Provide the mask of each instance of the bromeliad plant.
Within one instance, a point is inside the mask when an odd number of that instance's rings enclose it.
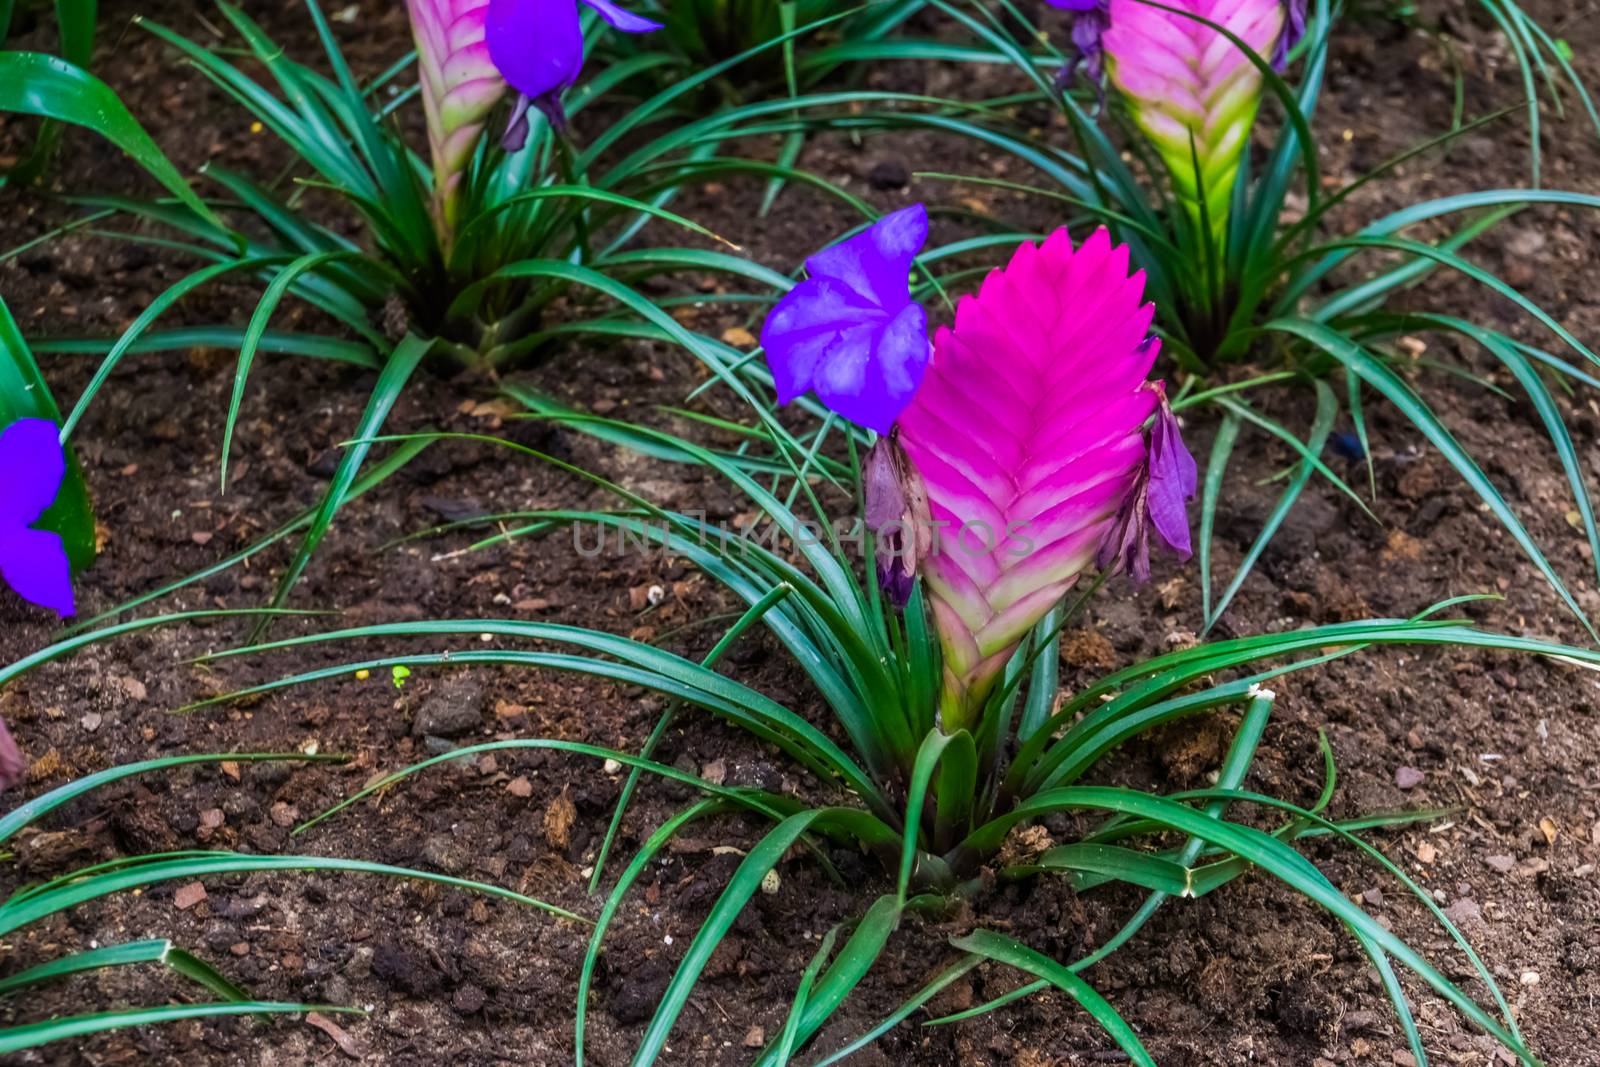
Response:
[[[602,939],[634,883],[677,833],[717,812],[744,811],[776,824],[752,847],[688,947],[632,1059],[637,1067],[655,1062],[711,955],[767,876],[793,848],[828,839],[880,857],[890,881],[852,927],[831,930],[803,976],[788,1020],[756,1062],[787,1064],[857,986],[909,915],[943,911],[984,891],[986,868],[1004,879],[1063,876],[1083,891],[1114,881],[1150,890],[1151,897],[1114,939],[1068,966],[991,929],[955,939],[952,964],[882,1025],[817,1063],[848,1057],[979,963],[998,960],[1038,979],[1016,996],[1052,985],[1077,1000],[1136,1064],[1152,1063],[1138,1036],[1080,974],[1136,934],[1165,900],[1205,894],[1257,867],[1334,914],[1374,961],[1418,1063],[1427,1056],[1398,977],[1396,962],[1528,1063],[1535,1063],[1491,975],[1426,893],[1355,833],[1412,815],[1341,824],[1323,816],[1333,783],[1310,809],[1244,790],[1245,778],[1275,700],[1271,679],[1382,643],[1514,648],[1600,666],[1600,653],[1492,634],[1446,620],[1375,620],[1202,645],[1142,662],[1068,694],[1058,676],[1057,636],[1075,610],[1113,573],[1146,574],[1148,526],[1181,553],[1195,472],[1149,371],[1158,353],[1142,275],[1129,273],[1128,250],[1099,233],[1076,250],[1064,232],[1019,250],[1006,269],[992,273],[929,347],[923,310],[908,297],[908,268],[926,236],[925,215],[913,207],[810,259],[810,275],[772,313],[763,332],[768,361],[786,397],[805,390],[858,424],[845,437],[877,574],[863,582],[814,489],[817,458],[774,432],[752,429],[790,473],[772,484],[719,453],[662,432],[568,413],[566,424],[718,472],[790,540],[769,540],[657,507],[634,493],[547,455],[540,458],[606,487],[620,499],[620,510],[526,512],[527,526],[496,535],[494,543],[576,522],[601,524],[690,559],[747,607],[701,662],[591,629],[513,620],[415,621],[336,631],[218,654],[253,655],[358,639],[445,638],[448,648],[311,670],[206,702],[210,704],[363,671],[488,664],[564,669],[655,690],[674,700],[638,755],[553,739],[506,740],[457,750],[397,772],[348,798],[342,809],[436,763],[507,749],[543,749],[616,760],[633,768],[594,870],[597,886],[640,772],[694,784],[705,796],[649,834],[609,894],[581,972],[577,1001],[577,1062],[583,1063],[584,1022]],[[1342,893],[1291,845],[1305,834],[1333,834],[1359,848],[1411,889],[1465,951],[1497,1005],[1488,1011]],[[1215,788],[1172,796],[1087,784],[1110,752],[1161,724],[1234,706],[1244,714]],[[651,757],[681,707],[703,708],[782,750],[816,777],[816,806],[786,794],[709,782]],[[713,668],[758,623],[792,654],[831,711],[838,734]],[[996,863],[1013,830],[1060,811],[1086,818],[1079,838]],[[1228,818],[1229,807],[1250,804],[1284,817],[1271,833]],[[554,645],[554,651],[484,645],[483,635]],[[873,427],[884,432],[862,462],[857,451]]]
[[[84,196],[90,225],[120,214],[139,221],[137,228],[94,233],[192,254],[202,265],[156,298],[117,339],[36,342],[39,352],[104,352],[102,363],[63,425],[69,437],[115,368],[130,354],[200,345],[236,348],[239,353],[224,431],[221,478],[225,488],[235,428],[255,359],[265,351],[336,360],[381,372],[354,438],[374,437],[418,367],[430,360],[494,369],[528,358],[551,336],[540,326],[551,303],[576,287],[635,311],[652,306],[629,283],[678,268],[713,269],[729,255],[679,247],[635,248],[632,239],[653,219],[710,239],[714,235],[663,206],[682,185],[700,180],[699,160],[716,152],[718,120],[697,126],[692,137],[660,119],[676,116],[673,105],[727,68],[719,65],[685,78],[621,115],[581,150],[563,133],[567,118],[656,59],[615,64],[572,92],[583,63],[586,27],[577,2],[552,5],[532,0],[414,0],[409,6],[418,50],[366,85],[353,75],[317,0],[305,0],[331,76],[295,61],[236,5],[219,0],[218,8],[270,80],[258,80],[232,52],[208,49],[157,23],[141,20],[293,152],[295,184],[288,190],[217,165],[203,173],[226,197],[201,202],[102,83],[55,58],[19,53],[0,53],[0,108],[89,124],[124,147],[178,197],[178,202]],[[247,323],[157,331],[156,326],[182,299],[226,279],[262,281],[265,291]],[[353,485],[370,446],[348,449],[276,594],[281,605]],[[332,329],[326,334],[274,331],[271,322],[289,297],[320,314]],[[397,113],[420,95],[426,117],[430,159],[419,157],[402,135]],[[581,9],[623,32],[642,33],[656,25],[605,0],[585,0]],[[352,217],[357,226],[321,225],[308,212],[313,195]],[[401,87],[414,60],[420,84]]]
[[[1368,504],[1320,458],[1341,418],[1354,427],[1349,453],[1368,457],[1365,404],[1374,393],[1398,409],[1463,477],[1580,620],[1589,620],[1513,509],[1408,378],[1429,369],[1475,377],[1457,367],[1415,357],[1416,334],[1440,333],[1483,348],[1527,394],[1563,464],[1591,550],[1600,548],[1588,487],[1547,378],[1562,386],[1600,384],[1590,369],[1467,318],[1399,300],[1425,278],[1445,268],[1507,301],[1586,361],[1600,364],[1600,357],[1539,305],[1462,254],[1463,247],[1518,210],[1538,205],[1600,209],[1595,195],[1540,189],[1496,189],[1417,202],[1350,233],[1326,233],[1333,210],[1397,167],[1501,116],[1497,114],[1444,134],[1333,190],[1325,183],[1311,126],[1326,70],[1335,6],[1263,0],[1052,0],[1076,11],[1074,57],[1062,57],[1069,71],[1103,77],[1107,116],[1128,121],[1124,137],[1107,132],[1075,94],[1058,90],[1029,49],[1038,38],[1030,23],[1020,44],[1000,15],[932,0],[998,51],[1006,51],[1060,107],[1077,147],[1074,153],[988,119],[947,125],[1015,155],[1059,186],[1052,188],[968,178],[1052,197],[1130,246],[1160,311],[1154,326],[1183,377],[1171,403],[1175,411],[1210,403],[1224,419],[1206,471],[1199,549],[1207,628],[1221,616],[1311,477],[1320,474],[1369,512]],[[1224,591],[1212,596],[1210,533],[1230,457],[1246,425],[1289,443],[1299,457],[1278,504]],[[1277,389],[1311,388],[1317,407],[1310,427],[1285,427],[1262,413],[1256,398]],[[1250,144],[1260,106],[1270,97],[1284,114],[1264,153]],[[1435,241],[1409,232],[1431,222],[1455,226]],[[1374,267],[1357,271],[1357,256],[1374,257]],[[1246,361],[1262,373],[1239,373]]]

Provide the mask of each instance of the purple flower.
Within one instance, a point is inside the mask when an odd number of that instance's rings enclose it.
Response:
[[[1148,490],[1150,521],[1165,542],[1185,560],[1192,552],[1186,502],[1196,495],[1198,484],[1198,466],[1183,442],[1177,418],[1163,396],[1149,442],[1149,486]]]
[[[25,600],[53,610],[63,617],[75,614],[70,567],[61,537],[53,533],[30,528],[57,498],[66,472],[66,461],[56,425],[47,419],[25,419],[12,424],[0,434],[0,577]]]
[[[530,105],[540,108],[558,130],[566,124],[560,101],[561,93],[576,81],[583,63],[584,43],[580,25],[579,0],[489,0],[484,33],[492,62],[512,88],[522,94],[504,141],[507,151],[521,150],[528,133],[527,110]],[[660,29],[658,23],[630,13],[609,0],[582,0],[614,28],[634,34]]]
[[[1111,0],[1046,0],[1051,6],[1074,13],[1071,37],[1079,59],[1062,69],[1057,82],[1064,87],[1070,85],[1078,70],[1082,69],[1089,82],[1097,86],[1101,84],[1104,67],[1104,52],[1102,38],[1111,25]],[[1284,32],[1279,35],[1273,49],[1272,66],[1280,73],[1286,68],[1289,53],[1305,34],[1307,0],[1281,0],[1286,16]],[[1162,0],[1170,6],[1182,9],[1186,6],[1196,14],[1214,20],[1221,19],[1221,13],[1204,3],[1196,3],[1192,0]],[[1192,26],[1199,27],[1201,23],[1193,22]]]
[[[772,311],[763,326],[761,341],[776,383],[779,403],[785,405],[809,390],[834,412],[884,435],[911,400],[922,381],[931,354],[925,309],[910,297],[910,271],[915,257],[928,239],[928,220],[925,206],[917,204],[888,215],[862,233],[821,251],[806,261],[809,278],[792,289]]]
[[[1149,578],[1149,530],[1151,526],[1181,559],[1189,559],[1192,550],[1186,503],[1195,496],[1198,486],[1198,466],[1182,441],[1180,426],[1159,386],[1154,386],[1163,394],[1154,424],[1150,431],[1146,462],[1133,492],[1126,498],[1097,558],[1101,567],[1114,564],[1140,582]]]

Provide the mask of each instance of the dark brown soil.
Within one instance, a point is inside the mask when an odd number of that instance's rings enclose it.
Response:
[[[112,764],[176,753],[302,749],[351,753],[349,766],[206,768],[144,778],[62,811],[20,842],[4,887],[119,854],[200,847],[353,856],[498,882],[590,915],[600,906],[583,887],[621,779],[577,758],[523,753],[438,769],[292,842],[285,826],[430,750],[417,724],[463,708],[452,743],[541,735],[637,749],[662,708],[654,696],[568,675],[477,668],[343,681],[179,717],[171,709],[261,678],[357,658],[357,648],[201,668],[185,661],[244,638],[235,622],[143,633],[34,673],[0,694],[0,708],[33,761],[28,796]],[[1340,764],[1338,814],[1449,805],[1450,818],[1379,842],[1452,912],[1509,992],[1531,1045],[1552,1065],[1600,1065],[1600,720],[1595,676],[1572,667],[1487,652],[1370,652],[1288,680],[1249,787],[1305,803],[1321,788],[1317,730],[1326,730]],[[85,906],[29,929],[5,948],[7,970],[90,944],[170,935],[264,998],[364,1005],[371,1014],[341,1019],[350,1051],[308,1024],[223,1021],[121,1033],[17,1055],[14,1063],[303,1064],[570,1063],[573,1002],[586,930],[504,902],[365,876],[293,875],[210,880],[205,901],[180,910],[171,884]],[[102,610],[239,550],[313,502],[373,380],[370,373],[268,357],[251,380],[227,494],[217,491],[218,449],[232,366],[225,352],[131,359],[114,377],[77,437],[105,530],[105,556],[79,590],[87,611]],[[298,606],[342,609],[348,622],[499,615],[571,623],[640,636],[695,657],[708,651],[729,600],[681,560],[580,556],[565,535],[453,557],[476,534],[378,547],[465,512],[606,504],[602,494],[545,466],[482,447],[440,444],[346,512],[294,597]],[[1256,876],[1195,903],[1170,904],[1135,943],[1088,973],[1167,1067],[1409,1063],[1374,972],[1347,933],[1284,889]],[[1490,591],[1506,599],[1466,609],[1490,627],[1577,642],[1585,636],[1490,515],[1401,419],[1372,408],[1382,527],[1315,483],[1249,580],[1223,629],[1242,634],[1373,615],[1407,615],[1449,595]],[[819,936],[867,902],[796,858],[736,926],[678,1024],[667,1063],[743,1064],[755,1028],[774,1035]],[[609,941],[590,1013],[590,1062],[625,1063],[680,954],[759,826],[731,817],[699,826],[641,879]],[[1319,121],[1328,175],[1350,177],[1449,123],[1450,83],[1431,41],[1376,23],[1343,28]],[[1084,895],[1046,880],[991,892],[949,925],[911,923],[812,1050],[832,1050],[873,1024],[952,957],[946,938],[978,924],[1004,929],[1062,960],[1078,957],[1114,932],[1138,899],[1124,890]],[[283,159],[219,93],[127,21],[138,8],[204,40],[215,20],[205,4],[108,2],[101,71],[187,171],[212,157],[259,169]],[[187,268],[181,260],[85,237],[66,237],[0,264],[0,289],[30,335],[115,331]],[[1600,602],[1558,467],[1529,406],[1438,375],[1420,385],[1519,509],[1592,615]],[[639,461],[569,432],[502,420],[491,381],[427,378],[406,393],[389,426],[497,432],[616,478],[661,502],[730,518],[739,505],[697,472]],[[1084,1065],[1118,1058],[1068,999],[1048,993],[956,1027],[902,1025],[853,1063]],[[1010,220],[1052,225],[1037,202],[918,179],[903,191],[874,191],[866,179],[879,166],[1027,176],[972,146],[918,135],[816,143],[804,164],[882,205],[963,200]],[[1568,211],[1528,211],[1476,251],[1586,339],[1600,336],[1600,309],[1589,289],[1596,219]],[[1149,586],[1103,593],[1069,644],[1068,679],[1077,682],[1189,638],[1199,624],[1197,571],[1164,561]],[[599,341],[557,353],[525,377],[578,406],[629,413],[680,402],[704,372],[679,350]],[[770,220],[756,221],[757,188],[731,184],[689,197],[679,207],[783,270],[847,222],[833,205],[791,190]],[[1525,182],[1526,134],[1510,122],[1371,190],[1345,212],[1347,225],[1432,194]],[[1476,993],[1483,991],[1419,906],[1348,849],[1319,843],[1308,851],[1335,882]],[[660,758],[695,770],[720,761],[729,781],[805,791],[815,784],[744,735],[689,715],[670,734]],[[1225,743],[1217,725],[1201,723],[1128,747],[1105,776],[1160,788],[1198,786]],[[1253,438],[1219,516],[1218,574],[1230,574],[1272,505],[1288,449]],[[83,978],[0,1007],[6,1023],[187,995],[166,978],[143,971]],[[1464,42],[1470,113],[1487,112],[1515,92],[1509,55],[1467,2],[1441,13]],[[379,70],[404,46],[403,5],[363,0],[338,30],[361,69]],[[170,598],[165,609],[255,606],[288,557],[280,549]],[[1410,983],[1427,1048],[1439,1064],[1492,1064],[1495,1046]],[[801,676],[769,641],[749,640],[729,668],[796,709],[823,716]],[[1548,125],[1546,183],[1597,194],[1595,137],[1575,121]],[[59,169],[63,188],[150,191],[112,149],[75,135]],[[0,248],[11,248],[74,216],[62,203],[4,190]],[[1576,48],[1585,75],[1600,82],[1594,3],[1527,5]],[[1464,283],[1437,280],[1412,299],[1512,326],[1514,314]],[[48,643],[47,621],[0,600],[0,663]],[[625,849],[685,802],[688,793],[649,784],[626,824]],[[245,4],[298,55],[315,47],[298,4]],[[183,306],[172,322],[239,321],[252,294],[224,289]],[[1600,408],[1585,396],[1563,405],[1589,472],[1600,466]],[[970,93],[971,70],[878,71],[883,85]],[[946,1012],[1015,986],[1016,977],[986,968],[935,1002]],[[67,402],[88,377],[84,364],[62,358],[46,367]],[[841,854],[850,881],[876,891],[881,873]],[[1435,343],[1431,354],[1501,379],[1472,355]],[[694,325],[713,332],[743,321],[706,309]],[[1275,414],[1298,419],[1304,400],[1285,393]],[[1195,424],[1190,443],[1203,456],[1211,427]],[[1400,789],[1400,768],[1421,771],[1421,783]],[[21,144],[8,123],[0,156]],[[701,404],[737,416],[714,392]]]

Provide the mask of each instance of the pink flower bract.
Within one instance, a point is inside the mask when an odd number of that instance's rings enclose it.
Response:
[[[1224,27],[1263,59],[1271,59],[1285,40],[1287,15],[1282,0],[1165,0],[1165,9],[1140,0],[1109,0],[1109,25],[1101,39],[1113,82],[1128,102],[1135,121],[1157,147],[1173,177],[1177,190],[1198,222],[1202,203],[1212,231],[1220,238],[1225,231],[1233,186],[1261,97],[1262,73],[1239,46],[1207,23]]]
[[[925,483],[937,541],[921,568],[945,653],[941,721],[948,731],[972,726],[986,697],[1020,640],[1094,562],[1124,503],[1140,482],[1148,459],[1144,427],[1160,404],[1160,390],[1146,381],[1160,348],[1149,336],[1155,308],[1143,301],[1144,274],[1129,274],[1129,253],[1100,229],[1076,250],[1062,228],[1040,246],[1022,245],[1006,268],[989,274],[978,294],[960,301],[954,327],[939,330],[924,383],[900,420],[900,440]]]

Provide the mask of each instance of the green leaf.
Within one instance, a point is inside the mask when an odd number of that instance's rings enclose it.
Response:
[[[748,852],[692,941],[667,987],[631,1061],[634,1067],[645,1067],[656,1062],[702,971],[744,907],[757,891],[766,876],[805,832],[841,813],[845,809],[818,809],[798,813],[784,820]]]
[[[373,442],[413,373],[434,348],[435,342],[408,334],[393,352],[378,379],[356,431],[354,443],[346,450],[294,556],[278,585],[270,606],[282,608],[341,508],[349,497]],[[254,637],[259,638],[272,620],[264,619],[256,628]]]
[[[1104,787],[1067,787],[1034,795],[980,833],[986,838],[1002,836],[1009,827],[1052,811],[1099,810],[1144,818],[1201,839],[1252,862],[1326,910],[1344,923],[1361,942],[1394,957],[1477,1025],[1529,1064],[1538,1063],[1520,1040],[1475,1003],[1431,963],[1351,902],[1298,852],[1269,834],[1252,828],[1220,820],[1175,801],[1123,789]]]
[[[342,873],[364,873],[431,882],[511,900],[575,922],[588,923],[586,918],[556,906],[501,887],[431,872],[360,860],[304,855],[247,855],[222,852],[143,862],[136,856],[131,865],[81,878],[70,876],[39,890],[13,898],[0,905],[0,937],[54,914],[102,897],[164,881],[196,879],[215,875],[264,872],[332,871]]]
[[[726,798],[709,798],[700,801],[667,820],[648,838],[631,859],[602,909],[590,938],[580,973],[576,1000],[574,1061],[575,1067],[585,1067],[584,1050],[589,996],[604,937],[628,891],[660,851],[689,823],[737,806]]]
[[[1211,597],[1211,564],[1214,542],[1214,531],[1219,499],[1228,464],[1234,450],[1242,424],[1242,416],[1230,411],[1225,413],[1214,439],[1204,478],[1198,536],[1200,581],[1202,589],[1202,614],[1205,619],[1212,618]]]
[[[147,963],[161,964],[227,1000],[238,1002],[249,1001],[248,995],[209,964],[184,950],[176,948],[169,939],[157,939],[102,947],[51,960],[0,980],[0,996],[6,996],[26,986],[102,968]]]
[[[109,139],[199,216],[224,231],[227,227],[204,204],[110,88],[92,75],[63,59],[38,53],[0,51],[0,111],[30,114],[83,126]]]
[[[870,906],[833,962],[814,987],[800,1012],[792,1012],[786,1026],[793,1025],[796,1048],[803,1045],[822,1027],[860,982],[880,956],[888,939],[898,928],[902,911],[894,896],[886,894],[880,897]],[[754,1067],[777,1067],[778,1049],[772,1047],[757,1061]]]
[[[1234,577],[1219,599],[1214,610],[1207,613],[1204,623],[1204,632],[1209,632],[1227,609],[1263,552],[1285,519],[1313,474],[1339,410],[1333,390],[1322,380],[1312,382],[1317,398],[1317,411],[1305,445],[1305,458],[1288,484],[1241,563]],[[1212,490],[1210,465],[1208,466],[1206,490],[1209,497]],[[1210,531],[1209,526],[1203,533],[1209,543]],[[1218,442],[1225,440],[1219,431]]]
[[[1089,1013],[1131,1061],[1144,1067],[1155,1067],[1155,1063],[1131,1027],[1102,996],[1072,971],[1046,956],[1008,937],[987,929],[979,929],[961,938],[952,939],[952,946],[1012,966],[1046,980],[1068,995]]]
[[[227,753],[167,757],[116,766],[75,780],[24,803],[0,818],[0,843],[4,843],[22,829],[63,805],[98,788],[127,778],[190,765],[229,762],[245,763],[260,762],[345,762],[349,757],[333,754],[311,755],[300,753]]]
[[[712,668],[747,630],[793,592],[793,587],[784,584],[776,587],[758,603],[750,607],[722,637],[701,662],[705,668]],[[594,869],[588,890],[593,893],[601,882],[605,863],[644,768],[636,765],[632,768],[616,803],[611,821],[593,865]],[[664,736],[678,709],[677,703],[669,703],[640,751],[641,758],[649,759]]]
[[[1578,619],[1598,642],[1600,637],[1586,614],[1555,572],[1534,540],[1498,491],[1472,458],[1431,410],[1399,376],[1343,334],[1324,325],[1300,318],[1280,318],[1267,323],[1262,329],[1302,337],[1352,370],[1390,401],[1440,452],[1456,469],[1484,502]]]
[[[103,1013],[70,1016],[42,1022],[0,1029],[0,1055],[46,1044],[123,1028],[222,1016],[320,1013],[359,1013],[358,1009],[336,1006],[278,1002],[243,1001],[236,1002],[164,1006]]]

